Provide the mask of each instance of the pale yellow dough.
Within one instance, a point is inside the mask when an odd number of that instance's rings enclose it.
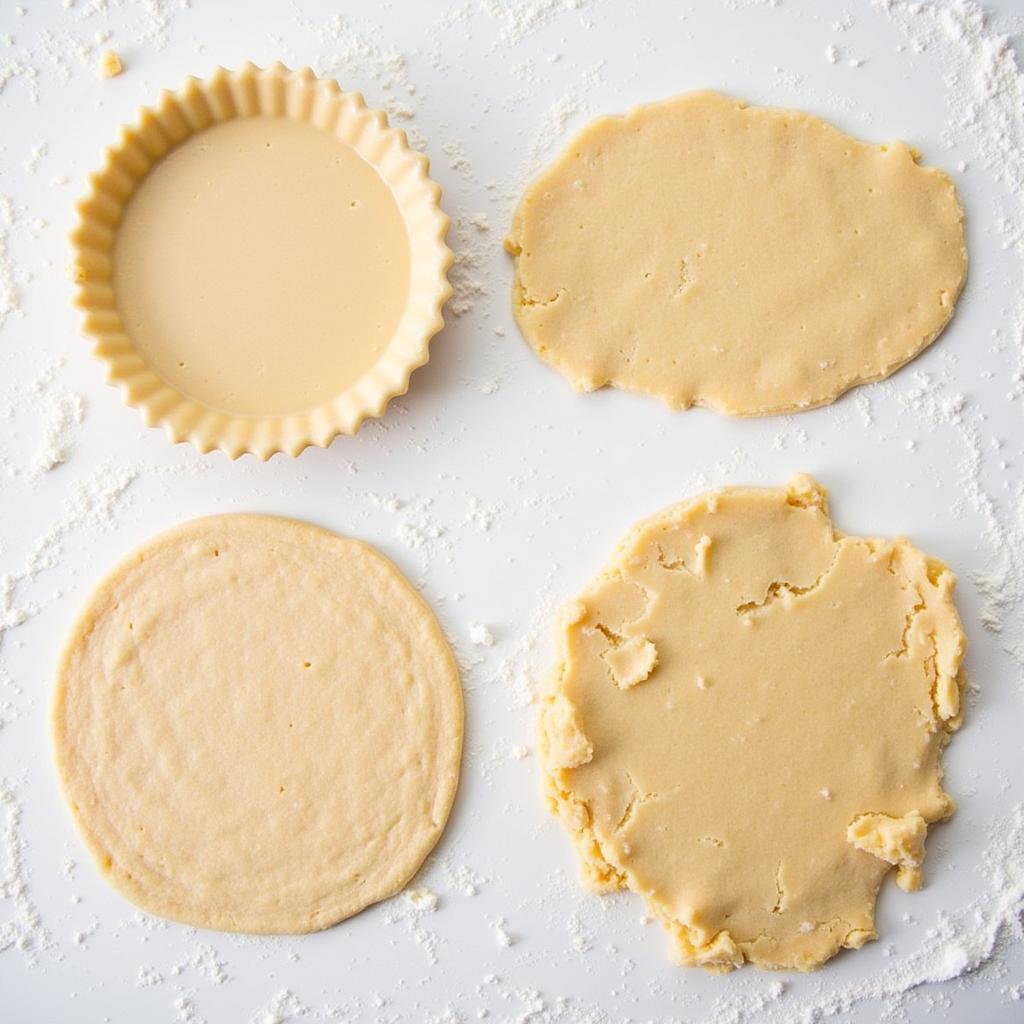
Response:
[[[623,117],[606,117],[590,124],[528,188],[518,207],[506,246],[515,258],[514,309],[520,327],[534,349],[582,391],[609,385],[657,396],[672,407],[704,405],[734,416],[776,413],[827,404],[854,385],[887,376],[928,346],[949,320],[965,278],[967,261],[962,209],[950,178],[938,169],[918,166],[916,152],[903,143],[871,145],[846,136],[829,124],[806,113],[752,107],[712,92],[698,92],[635,109]]]
[[[966,641],[953,602],[954,574],[906,542],[840,536],[829,518],[824,489],[800,475],[784,489],[726,489],[668,509],[632,529],[609,565],[564,613],[559,626],[559,659],[540,719],[548,800],[575,840],[585,883],[600,890],[626,888],[641,894],[669,932],[677,962],[722,970],[750,961],[769,968],[813,969],[844,948],[875,938],[874,907],[878,888],[894,864],[902,888],[918,888],[927,824],[950,816],[954,805],[942,787],[941,752],[960,720],[960,665]]]
[[[334,397],[361,377],[378,361],[394,335],[410,295],[410,252],[406,225],[389,185],[351,146],[309,123],[282,116],[258,115],[221,122],[189,138],[153,167],[130,199],[116,234],[111,282],[120,316],[139,353],[164,381],[205,407],[237,414],[286,414],[306,410]]]
[[[463,709],[458,670],[436,619],[396,567],[371,547],[302,522],[254,515],[227,515],[191,521],[148,542],[113,571],[91,595],[69,638],[59,666],[53,720],[56,756],[63,787],[83,834],[106,876],[124,895],[151,913],[206,927],[256,933],[299,933],[324,928],[403,888],[441,835],[457,787],[463,731]]]

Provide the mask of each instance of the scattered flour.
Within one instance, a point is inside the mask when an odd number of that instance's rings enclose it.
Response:
[[[203,944],[198,946],[190,958],[178,965],[174,973],[179,975],[186,969],[190,969],[196,972],[212,985],[222,985],[230,979],[226,969],[226,962],[222,959],[220,954],[212,945]]]
[[[1024,823],[1019,806],[993,824],[982,868],[984,889],[966,908],[939,918],[917,952],[890,957],[878,975],[836,988],[824,986],[798,995],[778,981],[722,995],[702,1012],[688,1009],[684,1018],[724,1024],[809,1024],[841,1016],[860,1006],[877,1006],[879,1020],[895,1023],[932,982],[954,982],[997,968],[1024,912]],[[1011,194],[993,219],[1007,248],[1024,253],[1024,93],[1012,48],[975,4],[957,0],[934,4],[876,0],[874,7],[904,34],[907,50],[936,53],[946,68],[950,111],[949,145],[973,146],[962,166],[986,166]],[[918,379],[903,396],[904,413],[954,439],[961,453],[964,504],[986,523],[985,543],[995,552],[991,568],[973,580],[985,601],[985,621],[1024,666],[1019,624],[1024,610],[1024,492],[1010,492],[997,503],[986,480],[984,417],[969,397],[949,393],[949,380]],[[29,554],[25,567],[0,578],[0,637],[46,605],[28,593],[39,574],[58,565],[68,541],[106,527],[138,470],[109,467],[76,487],[66,507]],[[316,36],[320,72],[337,74],[344,86],[369,80],[384,94],[380,104],[396,119],[412,118],[412,101],[423,99],[405,56],[390,47],[382,33],[339,16],[322,25],[300,22]],[[85,0],[72,6],[75,32],[89,28],[89,37],[39,36],[0,55],[0,91],[17,78],[31,97],[38,96],[40,67],[55,69],[66,80],[82,72],[94,74],[98,50],[110,36],[96,29],[95,13],[128,9],[127,0]],[[32,959],[52,941],[27,895],[20,810],[11,786],[0,786],[6,861],[0,881],[0,950],[15,945]],[[480,0],[453,5],[437,22],[462,28],[479,9],[497,24],[496,48],[509,49],[568,14],[566,25],[575,28],[588,4],[581,0]],[[488,996],[476,1015],[541,1024],[608,1024],[607,1009],[568,997],[549,997],[490,975],[479,989]],[[455,227],[452,314],[466,314],[488,293],[486,272],[492,242],[487,214],[476,214]],[[537,638],[551,629],[550,575],[534,618],[494,674],[518,710],[532,703],[537,674],[549,660]],[[382,498],[377,507],[395,516],[398,540],[422,557],[426,574],[435,552],[453,553],[428,497]],[[536,164],[563,138],[571,119],[588,112],[588,96],[602,80],[599,63],[545,113],[528,155]],[[66,459],[82,411],[81,400],[69,392],[53,397],[31,472],[44,472]],[[432,965],[438,965],[438,938],[423,925],[440,901],[434,890],[422,886],[390,901],[382,908],[386,923],[403,923]],[[0,325],[20,308],[22,286],[11,261],[8,240],[14,217],[12,203],[0,197]],[[1008,374],[1008,399],[1024,407],[1024,289],[1009,318],[1007,347],[1017,360],[1016,372]],[[298,1018],[330,1020],[284,988],[250,1018],[257,1024],[278,1024]],[[159,49],[179,1],[147,0],[136,16],[144,28],[134,39]],[[211,985],[227,981],[225,967],[214,950],[198,953],[171,973],[194,970]],[[449,889],[473,897],[487,879],[468,868],[439,861]],[[192,990],[180,989],[173,1005],[180,1024],[203,1024]],[[589,954],[594,943],[578,917],[568,925],[573,950]],[[469,172],[465,149],[457,139],[441,147],[455,171]],[[826,50],[827,61],[859,66],[863,58],[846,57],[845,41]],[[159,986],[166,976],[154,968],[141,967],[138,986]],[[503,917],[491,925],[499,947],[514,944]],[[431,1019],[463,1021],[466,1013],[450,1005],[430,1015]],[[733,458],[717,468],[720,475],[734,474],[751,464]],[[855,403],[866,428],[875,424],[869,399]],[[839,34],[854,24],[845,10],[831,28]],[[1021,999],[1021,985],[1003,984],[1006,1001]],[[782,448],[793,438],[807,444],[804,431],[780,433]],[[475,645],[491,646],[473,630],[491,631],[474,623],[469,637]],[[510,757],[528,757],[527,747],[512,747]]]
[[[31,475],[38,476],[65,462],[68,457],[76,427],[82,423],[85,411],[84,398],[60,386],[45,396],[43,435],[30,463],[29,470]]]
[[[470,897],[476,896],[481,888],[490,881],[489,877],[479,873],[467,865],[457,862],[449,855],[441,858],[440,865],[447,884],[450,888]]]
[[[504,917],[499,917],[494,923],[493,927],[495,939],[499,946],[506,948],[511,947],[514,943],[514,939],[507,929],[507,923]]]
[[[13,33],[6,53],[0,51],[0,95],[14,81],[24,87],[30,102],[38,103],[40,94],[40,80],[45,72],[47,78],[60,83],[68,83],[79,77],[95,79],[100,60],[100,50],[111,36],[108,29],[98,29],[97,19],[117,17],[120,24],[119,37],[139,50],[162,50],[168,42],[171,26],[176,15],[189,9],[187,0],[145,0],[144,4],[129,0],[89,0],[81,3],[65,2],[59,29],[47,28],[19,27],[16,39]]]
[[[64,365],[64,359],[59,359],[48,365],[38,377],[26,388],[15,383],[10,391],[10,400],[15,403],[26,402],[39,415],[39,440],[24,469],[8,462],[6,466],[8,473],[14,477],[23,473],[30,477],[38,477],[65,462],[72,451],[76,435],[85,415],[85,402],[83,396],[71,391],[57,381],[57,375]]]
[[[195,993],[183,991],[176,996],[173,1002],[173,1007],[175,1011],[177,1024],[207,1024],[206,1019],[198,1011],[195,1005],[194,998]]]
[[[1006,312],[1003,330],[1012,342],[1009,351],[1015,361],[1007,377],[1015,383],[1006,400],[1024,405],[1024,262],[1024,80],[1008,35],[994,30],[984,9],[969,0],[948,0],[944,4],[930,5],[891,0],[875,3],[901,31],[915,53],[930,53],[941,59],[949,106],[948,146],[973,147],[969,162],[983,164],[1006,188],[1012,207],[1001,196],[993,199],[993,219],[1008,246],[1017,256],[1016,298]],[[984,601],[983,620],[988,628],[1002,634],[1005,650],[1024,666],[1024,640],[1005,624],[1019,622],[1024,603],[1024,491],[1019,484],[998,502],[983,483],[987,451],[983,442],[986,416],[961,394],[940,395],[932,378],[916,372],[914,386],[903,401],[932,428],[950,429],[961,442],[960,477],[962,498],[981,518],[993,557],[987,570],[972,577]]]
[[[491,251],[493,243],[489,238],[481,237],[487,230],[480,227],[479,214],[472,218],[458,217],[454,219],[449,241],[454,253],[454,260],[449,275],[454,293],[446,306],[453,316],[460,317],[472,311],[477,300],[489,294],[489,289],[481,274],[485,262],[494,255]]]
[[[471,495],[469,499],[469,507],[463,523],[474,525],[482,532],[489,532],[496,521],[499,513],[499,508],[485,506],[476,495]]]
[[[396,536],[404,546],[419,557],[422,572],[416,583],[422,586],[439,553],[449,564],[454,558],[454,548],[446,526],[438,520],[433,509],[434,499],[430,495],[417,494],[408,498],[400,497],[392,493],[383,495],[372,493],[365,495],[373,507],[394,515]]]
[[[137,974],[136,985],[140,988],[147,988],[162,984],[164,982],[164,978],[162,974],[153,967],[140,966]]]
[[[495,641],[494,633],[485,625],[480,623],[470,623],[470,640],[474,645],[490,647],[494,645]]]
[[[0,194],[0,330],[4,327],[10,316],[20,311],[21,297],[21,289],[10,252],[10,236],[15,218],[15,210],[13,201],[9,195]]]
[[[280,991],[273,997],[268,1006],[255,1012],[250,1018],[250,1024],[284,1024],[306,1016],[310,1014],[310,1008],[291,990],[285,989]]]
[[[405,893],[405,898],[413,907],[416,911],[432,912],[438,908],[439,902],[439,897],[434,891],[426,887],[421,886],[407,890]]]
[[[495,49],[512,47],[550,23],[557,17],[567,12],[581,12],[587,7],[587,0],[482,0],[483,9],[502,26],[494,45]]]
[[[297,13],[297,23],[316,37],[318,55],[312,66],[317,75],[335,77],[343,89],[363,91],[372,83],[380,90],[380,95],[370,97],[372,103],[380,105],[392,120],[407,121],[415,117],[410,101],[420,95],[420,89],[410,77],[406,55],[391,47],[380,44],[384,34],[379,26],[359,25],[352,19],[338,12],[322,23],[317,23]]]
[[[0,813],[2,817],[3,865],[0,877],[0,952],[13,948],[20,950],[31,965],[37,963],[39,954],[53,945],[50,934],[29,894],[28,871],[24,861],[25,841],[21,835],[22,811],[11,782],[0,778]]]
[[[551,651],[545,642],[553,628],[555,601],[552,597],[552,581],[558,567],[554,565],[538,588],[535,609],[528,625],[515,640],[510,651],[500,662],[491,679],[506,692],[510,710],[521,710],[534,704],[538,694],[540,678],[545,669]]]
[[[441,940],[437,933],[427,928],[424,923],[424,918],[438,910],[440,899],[430,888],[420,886],[399,894],[381,905],[383,921],[388,925],[403,924],[407,932],[424,954],[428,963],[434,967],[439,963],[438,952]]]
[[[567,145],[566,131],[569,123],[579,115],[591,113],[590,99],[600,85],[605,61],[601,60],[582,72],[578,79],[561,97],[548,107],[541,118],[528,151],[528,162],[524,172],[528,175],[535,174],[545,159],[549,159],[557,145]]]
[[[962,980],[1002,956],[1019,937],[1020,923],[1024,914],[1024,812],[1019,805],[991,827],[988,847],[983,857],[981,871],[989,888],[956,914],[940,914],[935,926],[928,931],[919,950],[902,957],[892,957],[892,962],[875,975],[841,986],[814,999],[789,999],[776,1015],[759,1017],[766,1024],[811,1024],[850,1013],[857,1006],[870,1003],[878,1006],[880,1024],[896,1024],[904,1019],[908,1004],[925,985]]]
[[[138,469],[106,465],[86,479],[75,483],[61,513],[31,547],[21,568],[0,574],[0,647],[7,631],[21,624],[36,614],[58,595],[52,594],[42,602],[32,600],[21,594],[35,582],[39,575],[59,565],[67,542],[73,536],[111,528],[114,513],[128,488],[138,475]]]

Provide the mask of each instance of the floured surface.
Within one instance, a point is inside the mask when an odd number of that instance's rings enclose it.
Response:
[[[129,202],[117,233],[112,286],[126,331],[157,374],[188,397],[214,409],[243,414],[287,414],[309,409],[341,393],[378,361],[406,309],[411,267],[407,231],[395,199],[377,172],[350,147],[308,123],[263,115],[226,121],[188,139],[151,170]]]
[[[432,613],[393,566],[370,547],[295,520],[237,515],[195,520],[153,540],[122,563],[95,591],[73,629],[59,671],[53,721],[57,758],[65,793],[104,875],[127,896],[149,912],[198,925],[230,931],[292,933],[322,929],[401,889],[438,840],[455,794],[462,742],[462,693],[454,660]]]
[[[515,214],[507,246],[515,259],[514,312],[531,346],[582,391],[610,385],[655,395],[674,408],[701,404],[732,415],[775,413],[823,405],[859,383],[887,376],[927,347],[950,318],[967,270],[963,213],[952,182],[941,170],[919,166],[906,144],[869,145],[806,113],[751,107],[713,92],[700,92],[636,108],[624,117],[604,117],[587,127],[528,188]]]
[[[0,328],[0,722],[0,855],[0,1017],[17,1020],[224,1021],[456,1021],[615,1024],[628,1018],[694,1024],[923,1024],[943,1019],[1019,1024],[1024,950],[1014,931],[1024,886],[1021,668],[1022,447],[1018,317],[1024,300],[1016,233],[1022,221],[1016,67],[999,36],[1014,31],[1007,2],[978,26],[973,5],[749,0],[656,2],[637,8],[608,0],[411,4],[343,12],[325,0],[298,0],[287,16],[261,2],[231,20],[213,0],[83,3],[0,10],[0,78],[12,63],[39,71],[10,78],[0,94],[6,160],[0,160],[0,225],[20,302]],[[906,895],[887,877],[876,909],[879,938],[811,973],[682,970],[668,959],[665,933],[629,891],[599,899],[581,887],[573,845],[538,797],[537,693],[553,661],[553,610],[595,574],[629,525],[681,498],[731,484],[781,484],[800,467],[829,487],[839,526],[867,535],[908,536],[958,571],[957,601],[969,639],[965,723],[944,756],[957,814],[929,831],[922,890]],[[139,913],[95,871],[65,807],[46,746],[55,655],[90,588],[128,549],[185,518],[241,509],[305,518],[374,544],[422,591],[459,657],[467,702],[466,750],[458,798],[441,842],[406,891],[328,931],[298,938],[248,938],[198,931]],[[225,461],[143,430],[88,354],[62,280],[72,208],[104,145],[165,87],[247,56],[312,64],[384,111],[431,157],[431,174],[443,187],[466,311],[450,321],[410,392],[356,435],[293,459]],[[890,380],[795,418],[735,419],[700,410],[676,415],[655,401],[613,390],[579,396],[523,343],[510,311],[511,263],[500,244],[523,188],[591,118],[673,92],[711,87],[780,108],[805,108],[865,140],[905,139],[952,175],[967,211],[972,256],[966,292],[942,338]],[[48,433],[52,410],[24,391],[62,354],[68,359],[45,388],[46,403],[64,390],[83,397],[83,420],[67,427],[66,461],[34,478],[29,470]],[[103,467],[135,479],[111,508],[92,482]],[[507,21],[544,6],[546,19],[509,46],[499,42]],[[95,61],[110,46],[125,58],[122,76],[100,82]],[[437,895],[436,907],[407,897],[421,887]],[[494,646],[474,640],[474,623],[490,629]],[[654,685],[656,670],[623,696]]]
[[[902,542],[836,536],[822,490],[809,477],[794,477],[786,490],[732,489],[671,508],[635,527],[600,576],[564,611],[559,633],[559,658],[542,712],[542,738],[549,801],[575,839],[585,882],[599,889],[628,888],[641,894],[670,933],[678,962],[721,970],[751,962],[773,968],[814,969],[844,947],[857,948],[874,937],[874,898],[891,865],[898,865],[901,888],[919,888],[926,825],[951,815],[953,804],[942,788],[941,752],[960,719],[959,671],[965,640],[951,596],[956,580],[944,565]],[[636,648],[650,652],[637,670]]]

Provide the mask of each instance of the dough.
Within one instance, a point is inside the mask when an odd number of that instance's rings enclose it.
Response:
[[[894,864],[903,889],[918,887],[927,824],[950,816],[954,806],[942,787],[941,752],[960,721],[960,664],[966,642],[952,600],[955,578],[945,566],[903,541],[843,537],[834,531],[822,487],[800,475],[784,489],[726,489],[668,509],[633,528],[607,567],[561,617],[557,668],[542,707],[541,739],[548,799],[575,840],[585,884],[600,890],[627,888],[641,894],[669,932],[677,961],[724,971],[748,961],[770,968],[814,969],[837,952],[875,938],[874,907],[879,886]]]
[[[93,592],[72,631],[59,665],[53,720],[56,759],[67,799],[105,875],[124,895],[151,913],[204,927],[256,933],[299,933],[327,927],[402,889],[440,837],[457,786],[463,730],[461,688],[453,656],[431,611],[393,565],[373,548],[302,522],[254,515],[226,515],[190,521],[150,541],[116,568]]]
[[[77,207],[72,273],[84,332],[124,399],[175,442],[190,441],[202,452],[218,449],[233,459],[248,451],[265,460],[278,451],[295,456],[311,444],[326,446],[340,433],[354,434],[367,417],[380,417],[391,399],[407,392],[412,372],[428,360],[430,340],[443,327],[442,307],[453,291],[446,277],[454,256],[444,241],[450,221],[440,207],[440,188],[429,176],[429,162],[380,111],[367,108],[362,96],[306,69],[246,64],[234,72],[219,68],[206,80],[189,79],[179,92],[165,92],[121,132]]]
[[[852,139],[820,119],[800,112],[753,108],[715,93],[701,91],[635,109],[623,117],[605,117],[588,126],[528,188],[518,208],[506,246],[515,258],[514,310],[521,329],[535,350],[582,391],[610,385],[657,396],[673,408],[704,405],[734,416],[777,413],[828,404],[853,385],[888,376],[930,344],[948,322],[964,281],[967,263],[962,209],[948,175],[917,164],[918,153],[903,143],[871,145]]]
[[[207,408],[247,415],[287,414],[309,409],[338,395],[375,365],[395,332],[409,297],[410,257],[406,226],[393,194],[375,169],[348,145],[307,122],[261,114],[221,122],[189,138],[148,172],[126,207],[113,252],[112,286],[121,319],[137,350],[162,380]]]

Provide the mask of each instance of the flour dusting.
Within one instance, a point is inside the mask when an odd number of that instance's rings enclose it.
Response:
[[[720,0],[731,33],[724,45],[686,34],[711,8],[687,1],[659,14],[665,38],[632,31],[647,15],[607,0],[453,0],[404,24],[398,4],[335,13],[331,5],[292,0],[265,39],[262,8],[236,34],[253,58],[305,64],[362,92],[431,157],[451,220],[453,294],[421,401],[441,395],[439,415],[421,417],[419,388],[332,451],[256,466],[195,459],[215,472],[210,490],[183,489],[198,511],[276,510],[360,526],[419,570],[415,581],[436,603],[464,657],[468,747],[460,803],[435,854],[409,888],[352,924],[374,930],[364,949],[345,930],[286,940],[201,934],[127,909],[110,920],[92,909],[81,849],[46,851],[35,802],[46,789],[45,752],[35,750],[51,652],[33,651],[80,551],[115,528],[127,503],[173,509],[181,494],[149,486],[167,469],[116,456],[92,471],[80,468],[95,406],[119,399],[99,386],[77,392],[57,355],[76,341],[32,323],[64,256],[54,242],[84,166],[52,111],[55,94],[112,119],[125,95],[140,103],[179,83],[176,66],[204,73],[221,60],[217,33],[205,33],[210,0],[64,0],[61,18],[33,4],[0,13],[0,101],[8,118],[36,119],[0,168],[0,417],[9,434],[0,461],[5,516],[23,499],[33,510],[26,541],[0,538],[0,949],[35,986],[71,984],[61,959],[88,958],[105,988],[75,995],[82,1015],[124,987],[146,1017],[209,1024],[227,1002],[250,1024],[349,1020],[593,1024],[653,1018],[699,1024],[819,1024],[857,1014],[884,1024],[973,1013],[976,986],[1013,1012],[1024,999],[1017,958],[1024,910],[1024,814],[1002,764],[989,778],[950,777],[979,843],[941,862],[958,872],[959,904],[913,919],[882,948],[849,957],[850,973],[717,980],[671,973],[629,904],[583,894],[537,796],[533,704],[552,659],[549,643],[557,604],[571,592],[582,553],[602,549],[603,510],[581,505],[584,476],[600,502],[634,486],[637,511],[648,511],[647,490],[683,497],[725,483],[762,479],[769,463],[825,470],[835,434],[850,430],[897,460],[936,462],[936,523],[953,517],[964,529],[958,559],[964,606],[983,620],[971,650],[999,660],[999,678],[976,678],[982,694],[1024,691],[1024,491],[1019,428],[994,437],[991,400],[1024,418],[1024,84],[1012,41],[1020,19],[1000,19],[971,0],[852,0],[827,11],[803,0]],[[730,52],[750,18],[803,48],[757,55],[763,85],[866,121],[873,115],[859,93],[895,59],[908,82],[927,69],[946,114],[936,162],[960,174],[974,238],[1005,261],[973,262],[963,313],[991,304],[992,331],[959,346],[958,321],[925,361],[829,410],[744,427],[703,456],[705,412],[674,418],[621,397],[565,395],[534,362],[511,324],[501,240],[522,186],[586,118],[670,93],[674,82],[730,87],[734,67],[723,57],[714,83],[695,79],[687,46]],[[617,19],[629,27],[615,56],[592,27]],[[973,693],[966,728],[984,746],[987,705]],[[127,73],[111,82],[96,80],[106,50],[122,55]],[[494,460],[508,490],[476,483],[477,459]],[[546,539],[564,521],[573,523],[565,554]],[[117,981],[96,961],[109,942],[117,960]],[[971,801],[974,785],[999,808],[992,816]],[[325,954],[330,968],[313,980],[305,972]],[[835,472],[859,480],[869,459]],[[834,83],[835,92],[813,93],[816,75]],[[464,971],[466,948],[480,961],[475,974]],[[20,376],[16,357],[38,349]],[[518,863],[534,845],[545,859]],[[610,418],[623,425],[624,438],[605,429]],[[645,461],[645,444],[666,458]]]
[[[24,861],[26,844],[21,832],[23,813],[11,783],[0,778],[0,812],[4,859],[0,881],[0,952],[13,948],[20,950],[31,964],[37,963],[39,954],[51,946],[51,937],[29,893],[27,868]]]

